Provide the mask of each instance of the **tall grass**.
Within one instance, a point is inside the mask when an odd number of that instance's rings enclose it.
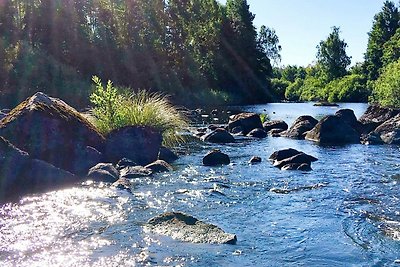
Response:
[[[100,132],[106,134],[113,130],[127,126],[150,126],[155,128],[161,132],[163,136],[164,145],[171,146],[184,141],[182,137],[178,133],[188,126],[188,121],[168,100],[166,96],[156,93],[150,93],[144,90],[139,91],[135,93],[129,93],[127,89],[118,88],[113,86],[112,82],[108,81],[105,88],[98,77],[94,76],[92,79],[96,87],[89,99],[93,105],[92,112],[94,116],[94,123]]]

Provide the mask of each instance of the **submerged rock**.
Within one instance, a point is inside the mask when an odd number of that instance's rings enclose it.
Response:
[[[304,139],[305,137],[306,132],[307,132],[314,128],[315,126],[318,122],[316,119],[311,116],[305,115],[306,116],[301,116],[298,118],[296,120],[290,128],[290,129],[286,131],[283,135],[290,138],[299,139]]]
[[[99,181],[113,183],[118,180],[119,176],[119,171],[110,163],[100,163],[95,166],[92,167],[89,171],[87,175],[87,177],[95,181]]]
[[[201,139],[206,142],[215,143],[233,143],[235,142],[235,138],[226,130],[222,128],[218,128],[213,131],[209,133],[202,136]]]
[[[123,158],[127,158],[141,165],[149,164],[157,160],[162,141],[162,137],[159,131],[151,127],[135,126],[128,126],[113,131],[108,135],[106,139],[104,156],[106,160],[115,163]]]
[[[134,166],[130,167],[126,167],[120,170],[120,178],[124,178],[131,179],[145,177],[151,176],[153,173],[151,169],[146,168],[142,166]]]
[[[174,239],[186,242],[197,243],[224,244],[236,244],[237,240],[236,235],[227,233],[217,226],[203,222],[189,215],[179,212],[168,212],[152,218],[148,222],[148,228],[154,233],[168,236]]]
[[[203,165],[207,166],[211,166],[226,165],[230,164],[230,159],[228,155],[221,152],[220,150],[216,149],[209,152],[204,156],[203,161]]]
[[[249,132],[247,136],[255,138],[261,138],[259,139],[267,137],[267,133],[264,129],[258,128],[256,128]]]
[[[248,133],[254,129],[259,128],[263,128],[262,123],[259,115],[255,113],[239,113],[239,114],[231,116],[228,125],[229,131],[237,127],[241,127],[241,131],[243,135],[247,135]]]
[[[79,175],[86,175],[89,168],[99,162],[99,157],[93,153],[93,149],[97,151],[102,151],[104,143],[104,138],[96,129],[92,124],[79,113],[60,99],[50,97],[40,92],[27,99],[16,107],[5,117],[0,122],[0,136],[4,137],[16,146],[26,152],[32,157],[46,161],[57,167],[64,169]]]
[[[131,189],[133,186],[129,179],[125,178],[120,178],[112,184],[112,188],[113,187],[120,190],[125,190],[129,192],[130,193],[132,193],[132,189]]]
[[[249,160],[249,164],[254,164],[261,163],[262,161],[261,157],[255,156],[254,156]]]
[[[58,188],[64,186],[73,184],[79,181],[79,178],[71,173],[56,167],[44,161],[32,158],[29,154],[17,148],[8,141],[0,136],[0,202],[12,200],[15,200],[24,195],[30,193],[44,192],[50,189]]]
[[[311,130],[306,134],[305,139],[316,142],[320,144],[341,144],[356,143],[360,143],[360,134],[345,121],[342,117],[329,115],[325,117]]]
[[[171,165],[166,162],[162,160],[158,160],[154,162],[145,166],[145,168],[150,169],[153,173],[168,172],[173,171],[173,169]]]
[[[324,101],[320,101],[322,102],[318,102],[314,104],[314,106],[321,107],[335,107],[339,106],[338,104],[330,102]]]

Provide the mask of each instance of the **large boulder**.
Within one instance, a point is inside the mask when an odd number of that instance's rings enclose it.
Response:
[[[95,181],[102,182],[106,182],[113,183],[118,180],[119,176],[119,171],[110,163],[100,163],[95,166],[92,167],[89,171],[87,175],[87,177]]]
[[[399,114],[394,117],[390,119],[383,123],[374,130],[370,135],[374,136],[380,139],[383,143],[390,144],[394,144],[399,145],[400,143],[400,114]]]
[[[288,127],[287,123],[282,120],[274,120],[272,121],[268,121],[264,122],[263,127],[266,132],[268,132],[274,129],[278,129],[287,130],[288,128]]]
[[[314,128],[318,121],[314,118],[312,116],[304,115],[305,116],[301,116],[295,120],[295,121],[289,129],[283,135],[290,138],[299,139],[304,139],[305,137],[306,132],[307,132]]]
[[[51,97],[39,92],[24,101],[15,108],[5,117],[0,122],[0,136],[3,136],[16,146],[26,152],[32,157],[46,161],[57,167],[64,169],[76,174],[85,175],[90,167],[97,163],[100,158],[95,151],[102,151],[104,143],[104,138],[89,121],[74,109],[61,100]]]
[[[371,132],[384,122],[393,118],[397,115],[400,114],[400,109],[395,109],[386,107],[382,107],[377,105],[372,105],[367,108],[367,109],[365,113],[360,117],[359,122],[360,122],[362,127],[361,126],[360,132],[363,134],[367,134]]]
[[[222,128],[217,128],[211,132],[202,136],[201,139],[206,142],[215,143],[233,143],[235,142],[235,138],[226,130]]]
[[[359,122],[358,121],[353,110],[349,109],[339,109],[334,115],[340,118],[345,122],[351,126],[352,128],[357,129],[358,127]]]
[[[310,131],[306,135],[305,139],[316,142],[320,144],[339,144],[356,143],[360,143],[360,134],[353,128],[342,118],[337,116],[330,115],[325,117]]]
[[[228,155],[221,152],[220,150],[216,149],[209,152],[204,156],[203,161],[203,165],[208,166],[212,166],[225,165],[230,164],[230,159]]]
[[[236,244],[237,240],[236,235],[227,233],[217,226],[199,220],[189,215],[179,212],[168,212],[152,218],[148,222],[148,226],[151,231],[156,234],[165,235],[181,241],[195,243],[225,244]]]
[[[152,127],[136,126],[128,126],[113,131],[109,133],[106,139],[104,154],[106,160],[110,162],[115,163],[123,158],[127,158],[141,165],[146,165],[157,160],[162,141],[162,137],[161,133]]]
[[[80,180],[79,178],[71,173],[60,169],[44,161],[32,158],[29,154],[19,149],[2,137],[0,137],[0,202],[14,200],[26,194],[30,193],[43,192],[50,189],[72,184]]]
[[[247,135],[248,133],[254,129],[259,128],[263,128],[262,123],[259,115],[255,113],[238,113],[240,114],[233,115],[231,116],[229,121],[228,126],[229,131],[239,126],[243,135]]]
[[[296,155],[302,153],[302,152],[292,148],[287,148],[289,149],[285,149],[279,150],[274,152],[270,155],[269,160],[274,161],[280,161],[286,158],[288,158]]]

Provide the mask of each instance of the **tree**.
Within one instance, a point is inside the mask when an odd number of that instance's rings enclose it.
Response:
[[[347,74],[347,68],[351,62],[351,57],[347,56],[346,52],[347,44],[344,40],[341,40],[339,35],[340,31],[339,27],[333,27],[332,31],[328,37],[325,41],[321,41],[317,48],[318,50],[317,55],[317,59],[322,71],[322,74],[327,81],[331,81],[334,79],[342,77]]]
[[[396,61],[400,58],[400,28],[398,28],[395,34],[384,44],[382,60],[383,67],[386,67],[387,65]]]
[[[277,66],[281,61],[281,57],[280,52],[282,49],[281,45],[279,45],[279,39],[274,29],[262,25],[259,32],[258,37],[258,44],[260,48],[274,64],[272,65]]]
[[[368,43],[367,50],[365,54],[365,69],[367,76],[369,80],[376,80],[379,76],[379,72],[383,65],[383,49],[384,45],[396,32],[399,27],[400,17],[398,9],[393,2],[389,1],[385,1],[384,5],[382,9],[379,13],[375,15],[372,30],[368,33],[369,37]]]

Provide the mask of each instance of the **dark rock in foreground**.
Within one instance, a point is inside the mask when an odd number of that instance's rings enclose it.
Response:
[[[30,157],[29,154],[17,148],[1,136],[0,138],[0,202],[19,199],[18,198],[25,194],[32,193],[43,192],[47,190],[73,184],[79,181],[79,178],[71,173],[60,169],[46,162]]]
[[[360,134],[345,121],[343,117],[329,115],[325,117],[311,130],[306,134],[305,139],[316,142],[320,144],[345,144],[360,143]]]
[[[306,132],[310,131],[318,122],[316,119],[311,116],[305,115],[306,116],[301,116],[298,118],[296,120],[292,125],[289,130],[282,134],[283,135],[290,138],[299,139],[304,139],[305,137]]]
[[[112,184],[112,188],[113,187],[120,190],[125,190],[130,193],[132,193],[131,187],[132,189],[132,185],[133,186],[129,179],[125,178],[120,178]]]
[[[311,171],[311,163],[317,161],[318,159],[312,156],[297,150],[289,148],[290,149],[286,149],[274,152],[269,158],[273,163],[274,166],[279,168],[282,170],[294,170],[307,171]]]
[[[256,128],[249,132],[247,136],[255,138],[261,138],[259,139],[267,137],[267,133],[264,129],[260,128]]]
[[[115,163],[123,158],[127,158],[141,165],[147,165],[157,160],[162,141],[162,135],[155,129],[150,127],[136,126],[128,126],[113,131],[107,136],[104,155],[106,160]]]
[[[178,156],[172,151],[170,149],[163,146],[161,146],[159,152],[158,158],[159,160],[163,160],[169,163],[171,163],[177,160],[178,158]]]
[[[263,128],[262,123],[259,115],[255,113],[242,113],[235,115],[231,116],[228,125],[229,131],[237,127],[241,127],[241,131],[243,135],[247,135],[248,133],[254,129],[259,128]]]
[[[223,153],[219,150],[216,149],[209,152],[204,156],[203,161],[203,165],[207,166],[211,166],[226,165],[230,164],[230,159],[228,155]]]
[[[113,183],[118,180],[119,176],[119,171],[110,163],[100,163],[90,169],[87,175],[87,177],[93,180],[94,181],[99,181]]]
[[[50,97],[40,92],[27,99],[16,107],[5,117],[0,122],[0,135],[22,150],[27,152],[33,158],[43,160],[50,163],[55,166],[79,175],[86,175],[89,168],[98,163],[100,159],[99,155],[103,148],[104,142],[104,137],[97,131],[93,125],[74,109],[61,100]]]
[[[335,114],[335,116],[339,118],[348,124],[353,128],[356,129],[359,127],[359,123],[356,116],[355,115],[354,111],[350,109],[339,109]]]
[[[150,169],[153,173],[168,172],[173,171],[173,169],[171,165],[170,165],[166,162],[162,160],[158,160],[154,162],[145,166],[145,168]]]
[[[236,244],[237,240],[236,235],[227,233],[217,226],[203,222],[189,215],[178,212],[168,212],[155,217],[148,221],[148,228],[154,233],[168,236],[174,239],[186,242],[197,243],[224,244]]]
[[[287,123],[282,120],[275,120],[273,121],[268,121],[263,124],[263,127],[266,132],[268,132],[274,129],[281,129],[283,131],[288,129],[288,127]]]
[[[362,124],[366,125],[367,124],[372,124],[376,127],[381,124],[388,120],[389,120],[399,114],[400,114],[400,109],[396,109],[378,106],[376,105],[372,105],[370,106],[369,106],[365,113],[361,116],[359,120]]]
[[[220,144],[227,143],[234,143],[235,141],[234,137],[226,130],[222,128],[217,128],[211,132],[202,136],[201,139],[206,142],[215,143],[222,143]]]

